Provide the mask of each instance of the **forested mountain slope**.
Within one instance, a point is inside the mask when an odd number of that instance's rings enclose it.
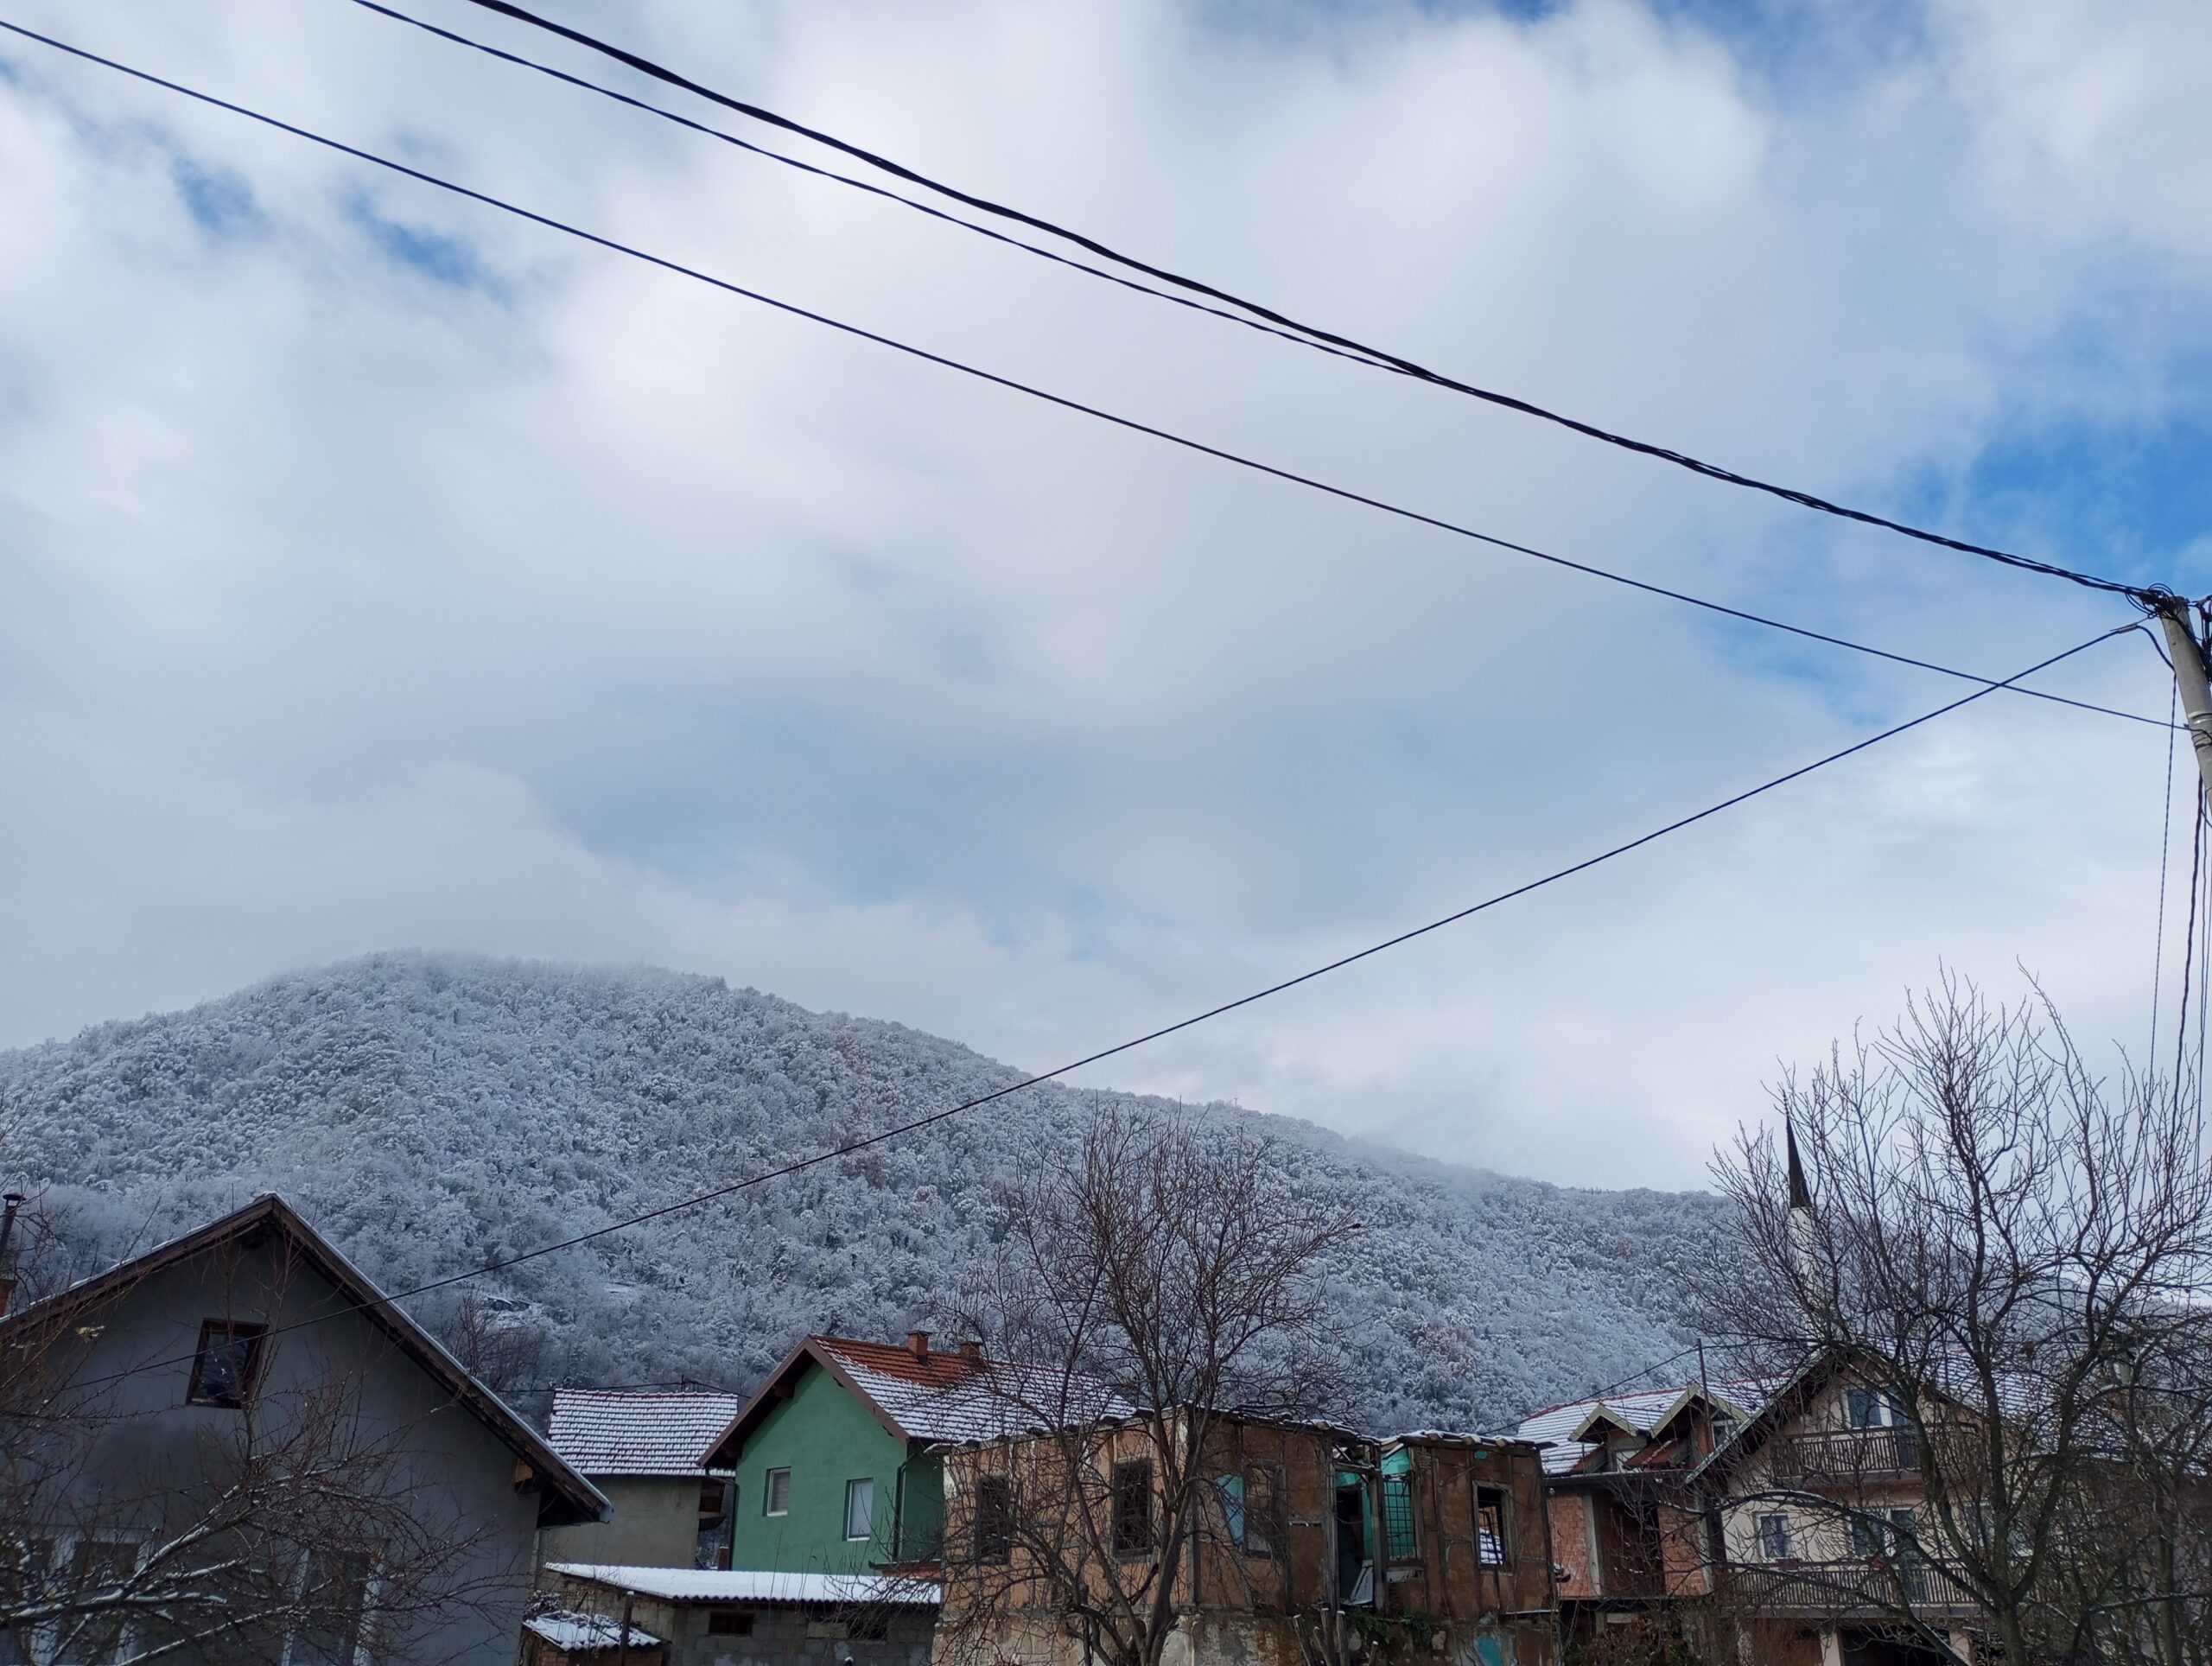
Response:
[[[67,1041],[0,1054],[0,1171],[33,1185],[84,1255],[119,1255],[273,1188],[284,1193],[385,1288],[408,1288],[745,1176],[1012,1080],[1015,1073],[957,1045],[889,1023],[817,1013],[713,979],[655,971],[391,953],[280,978],[186,1011],[96,1027]],[[888,1338],[938,1322],[962,1267],[986,1242],[1002,1189],[1037,1141],[1068,1141],[1108,1094],[1045,1086],[873,1150],[480,1280],[512,1380],[625,1384],[692,1377],[744,1390],[808,1330]],[[1280,1138],[1284,1164],[1344,1190],[1367,1228],[1332,1274],[1358,1350],[1335,1413],[1375,1428],[1486,1427],[1624,1375],[1677,1347],[1671,1261],[1712,1226],[1716,1203],[1697,1195],[1566,1190],[1355,1145],[1301,1123],[1211,1106]],[[442,1294],[416,1304],[434,1326],[482,1326]]]

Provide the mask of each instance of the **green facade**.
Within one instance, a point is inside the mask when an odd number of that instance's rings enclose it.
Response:
[[[877,1563],[934,1556],[941,1534],[944,1505],[940,1461],[912,1450],[828,1371],[811,1363],[799,1376],[791,1396],[769,1411],[746,1440],[736,1463],[738,1493],[733,1533],[732,1567],[741,1569],[803,1572],[868,1572]],[[864,1540],[847,1536],[849,1482],[873,1482],[870,1535]],[[781,1469],[791,1472],[785,1513],[770,1516],[770,1473]]]

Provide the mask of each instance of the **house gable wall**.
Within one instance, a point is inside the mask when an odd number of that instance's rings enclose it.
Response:
[[[746,1440],[734,1465],[738,1491],[731,1557],[733,1567],[768,1571],[862,1572],[893,1555],[892,1529],[905,1466],[910,1517],[942,1517],[941,1482],[935,1460],[908,1465],[906,1443],[887,1431],[871,1411],[819,1364],[810,1364],[798,1377],[791,1396],[772,1408]],[[868,1542],[849,1542],[845,1536],[847,1483],[860,1478],[874,1483],[874,1535]],[[788,1513],[772,1517],[766,1514],[767,1473],[782,1467],[791,1472]]]

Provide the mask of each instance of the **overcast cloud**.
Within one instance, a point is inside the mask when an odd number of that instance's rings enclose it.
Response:
[[[943,1033],[1024,1066],[1049,1066],[1590,855],[1957,695],[1958,684],[1743,627],[1240,473],[785,317],[10,38],[0,86],[0,1045],[207,997],[288,967],[399,945],[662,963]],[[921,167],[1488,385],[1768,475],[2117,576],[2207,589],[2206,357],[2212,349],[2212,12],[2196,3],[1568,4],[1518,16],[1472,6],[950,3],[545,4],[547,10]],[[2141,1048],[2148,1026],[2165,750],[2156,730],[2002,694],[1599,871],[1085,1076],[1091,1083],[1234,1099],[1447,1157],[1572,1183],[1696,1185],[1713,1142],[1764,1110],[1764,1083],[1950,964],[2012,992],[2028,968],[2087,1036]],[[327,0],[0,0],[1,15],[872,329],[1563,555],[1995,676],[2127,620],[2126,602],[1820,518],[1081,277]],[[2050,673],[2050,688],[2163,716],[2165,671],[2137,635]],[[417,13],[602,78],[613,72],[454,0],[413,0]]]

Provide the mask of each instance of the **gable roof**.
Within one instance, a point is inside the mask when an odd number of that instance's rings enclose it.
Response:
[[[541,1527],[604,1521],[613,1511],[604,1496],[557,1454],[535,1430],[313,1228],[280,1195],[266,1193],[238,1210],[1,1319],[0,1338],[64,1322],[91,1304],[120,1295],[144,1280],[228,1243],[256,1247],[273,1232],[302,1262],[330,1284],[355,1313],[378,1331],[510,1449],[543,1486],[538,1509]]]
[[[1789,1377],[1752,1377],[1705,1385],[1693,1384],[1590,1397],[1550,1407],[1523,1420],[1515,1432],[1519,1440],[1544,1445],[1543,1468],[1548,1476],[1573,1472],[1605,1445],[1599,1425],[1611,1423],[1648,1440],[1675,1421],[1684,1408],[1703,1396],[1719,1410],[1736,1416],[1740,1425],[1726,1444],[1732,1444],[1743,1425],[1761,1414]],[[1638,1463],[1641,1453],[1630,1459],[1633,1466],[1649,1467],[1650,1462]],[[1653,1459],[1674,1456],[1673,1442],[1665,1453],[1653,1453]]]
[[[1051,1421],[1046,1408],[1073,1421],[1126,1414],[1133,1408],[1103,1385],[1046,1368],[934,1350],[918,1354],[906,1345],[811,1334],[802,1340],[707,1448],[702,1461],[718,1468],[734,1466],[745,1442],[779,1402],[789,1397],[807,1370],[824,1370],[896,1439],[933,1444],[993,1440]]]
[[[734,1418],[743,1403],[736,1395],[709,1391],[643,1392],[563,1388],[555,1390],[547,1437],[555,1452],[585,1475],[695,1477],[707,1472],[700,1459],[707,1447]]]

